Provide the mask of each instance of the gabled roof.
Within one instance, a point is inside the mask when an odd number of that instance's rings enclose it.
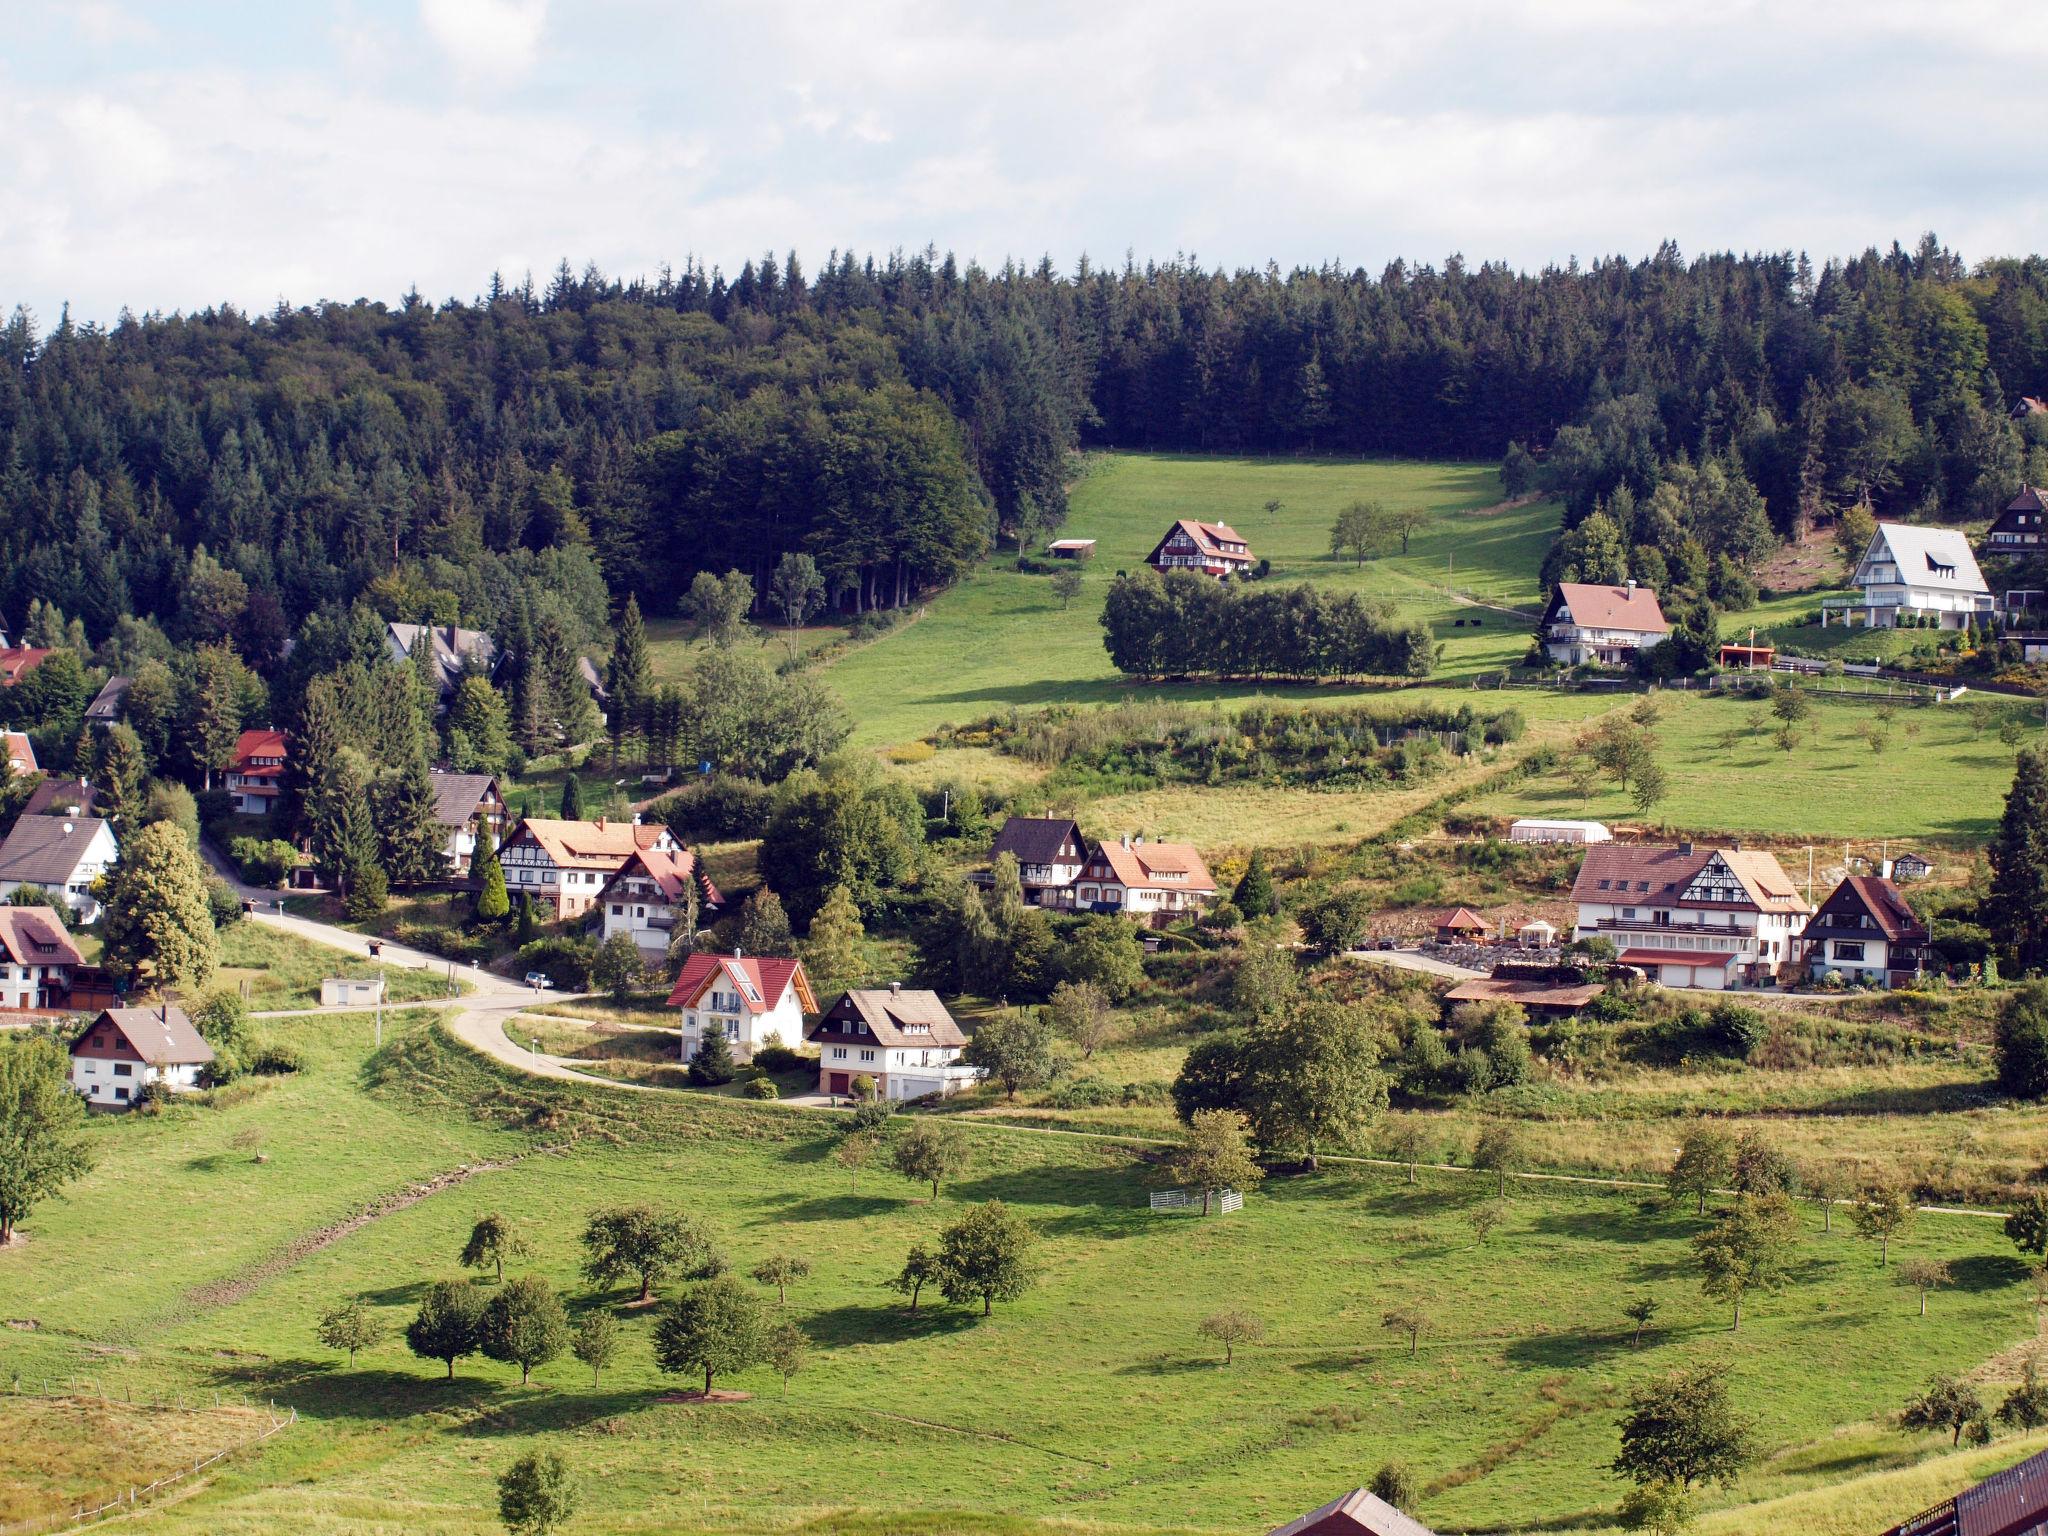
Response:
[[[668,1006],[680,1008],[693,1006],[704,993],[721,984],[734,992],[750,1015],[759,1015],[775,1009],[793,984],[800,1007],[806,1013],[818,1012],[818,1005],[801,962],[793,959],[700,953],[687,956],[668,1000]]]
[[[991,859],[1005,852],[1013,854],[1021,864],[1048,864],[1056,862],[1062,846],[1071,840],[1079,856],[1085,857],[1086,846],[1077,823],[1070,819],[1010,816],[991,846]]]
[[[30,737],[22,732],[9,731],[4,733],[7,757],[16,773],[32,773],[40,770]]]
[[[2005,512],[2028,512],[2039,513],[2048,512],[2048,505],[2039,489],[2024,483],[2018,492],[2005,508]]]
[[[1891,881],[1880,877],[1851,875],[1842,880],[1819,907],[1802,934],[1803,938],[1816,937],[1821,931],[1832,930],[1838,917],[1867,915],[1876,923],[1876,930],[1887,943],[1919,944],[1928,941],[1929,932]]]
[[[1435,1536],[1431,1530],[1361,1487],[1271,1532],[1271,1536]]]
[[[664,901],[673,904],[682,900],[686,885],[694,879],[697,886],[700,902],[711,907],[720,905],[723,899],[716,886],[702,869],[694,854],[686,850],[650,849],[642,849],[630,856],[605,885],[601,898],[621,882],[636,875],[644,875],[658,887]]]
[[[58,888],[68,884],[91,845],[109,824],[91,817],[21,816],[0,847],[0,880]]]
[[[108,1024],[119,1031],[144,1062],[155,1066],[202,1065],[214,1060],[214,1050],[197,1031],[181,1008],[168,1004],[155,1007],[123,1007],[104,1010],[71,1044],[73,1054],[97,1030]]]
[[[1218,889],[1198,851],[1190,844],[1107,841],[1097,844],[1091,856],[1107,863],[1116,882],[1128,889],[1214,890]]]
[[[519,840],[522,835],[530,836],[558,867],[617,869],[636,851],[652,848],[669,835],[665,825],[658,823],[637,823],[605,820],[577,821],[527,817],[506,840],[508,844]]]
[[[72,777],[62,779],[46,778],[33,790],[22,811],[22,815],[68,814],[70,807],[76,806],[80,814],[91,814],[100,794],[90,783],[80,778]]]
[[[447,625],[425,626],[434,678],[440,693],[448,693],[459,683],[466,660],[473,658],[480,669],[487,673],[496,662],[497,648],[493,637],[483,632]],[[418,624],[391,622],[388,626],[389,639],[396,648],[409,656],[424,628]]]
[[[1668,635],[1670,628],[1653,589],[1635,584],[1621,586],[1574,583],[1559,583],[1545,618],[1546,624],[1562,609],[1568,609],[1573,623],[1582,627]]]
[[[464,825],[475,815],[480,803],[497,782],[493,775],[449,773],[434,771],[429,775],[435,798],[435,823],[441,827],[458,828]]]
[[[1460,906],[1453,909],[1439,912],[1433,920],[1433,925],[1439,929],[1486,932],[1490,931],[1489,924],[1468,908]]]
[[[1686,887],[1719,854],[1757,909],[1775,913],[1803,913],[1811,910],[1773,855],[1763,851],[1606,843],[1589,846],[1570,893],[1575,904],[1595,903],[1636,905],[1679,902]],[[1720,906],[1724,903],[1697,903],[1693,906]]]
[[[1989,594],[1968,540],[1960,530],[1880,522],[1864,560],[1855,575],[1858,585],[1881,585],[1865,580],[1864,573],[1881,547],[1887,549],[1903,584],[1956,593]]]
[[[1154,555],[1176,531],[1184,533],[1194,542],[1201,553],[1226,561],[1236,560],[1249,562],[1248,542],[1244,536],[1226,524],[1182,518],[1176,520],[1155,550]],[[1222,545],[1226,543],[1244,545],[1244,549],[1225,550]]]
[[[1444,995],[1451,1002],[1504,1000],[1530,1006],[1579,1008],[1586,1006],[1604,990],[1600,983],[1557,982],[1487,976],[1463,981]]]
[[[119,720],[123,711],[125,697],[133,681],[132,677],[120,675],[111,676],[86,709],[85,718],[90,721],[111,722]]]
[[[2033,1455],[1887,1531],[1884,1536],[2032,1536],[2048,1524],[2048,1450]]]
[[[932,991],[889,988],[848,990],[826,1011],[827,1017],[813,1029],[811,1038],[847,1033],[831,1017],[845,1006],[866,1023],[876,1042],[883,1046],[963,1046],[967,1039],[939,998]]]
[[[281,774],[282,764],[258,764],[255,760],[261,758],[285,759],[288,751],[288,735],[281,730],[249,729],[239,733],[231,770],[244,775]]]
[[[83,957],[58,914],[52,907],[0,907],[0,943],[16,965],[83,965]]]
[[[0,647],[0,686],[12,686],[27,672],[37,666],[52,653],[50,649],[33,647]]]

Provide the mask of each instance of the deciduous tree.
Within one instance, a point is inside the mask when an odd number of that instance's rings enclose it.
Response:
[[[549,1283],[539,1276],[521,1276],[502,1286],[488,1300],[479,1325],[479,1343],[484,1354],[495,1360],[520,1365],[523,1386],[530,1382],[530,1371],[557,1358],[570,1341],[565,1310]]]
[[[527,1251],[527,1244],[510,1222],[499,1213],[489,1213],[477,1219],[459,1257],[459,1262],[466,1268],[478,1269],[492,1266],[497,1280],[502,1282],[505,1259],[523,1257]]]
[[[1917,1257],[1903,1261],[1898,1274],[1899,1283],[1917,1290],[1920,1317],[1926,1315],[1928,1291],[1953,1283],[1953,1274],[1950,1265],[1945,1261],[1929,1257]]]
[[[486,1299],[481,1291],[466,1279],[458,1281],[438,1281],[430,1285],[405,1333],[408,1347],[417,1357],[445,1362],[448,1378],[452,1380],[455,1360],[477,1352],[481,1345],[481,1326]]]
[[[699,1278],[719,1274],[726,1265],[708,1228],[681,1212],[638,1205],[597,1209],[588,1218],[582,1241],[586,1253],[581,1272],[595,1284],[608,1287],[629,1276],[638,1279],[638,1302],[651,1300],[655,1286],[668,1277]]]
[[[575,1514],[579,1494],[564,1459],[551,1449],[530,1451],[515,1461],[498,1477],[500,1518],[511,1536],[551,1536]]]
[[[1729,1403],[1725,1375],[1718,1367],[1693,1367],[1669,1373],[1639,1387],[1632,1395],[1628,1411],[1620,1421],[1621,1450],[1611,1467],[1641,1487],[1662,1484],[1687,1491],[1710,1482],[1730,1483],[1756,1454],[1753,1423],[1737,1417]]]
[[[124,846],[110,882],[102,930],[108,962],[140,973],[146,986],[196,991],[205,988],[218,964],[218,939],[207,902],[205,875],[195,851],[175,825],[161,821],[142,828]]]
[[[593,1375],[593,1389],[598,1386],[602,1371],[615,1360],[618,1347],[618,1331],[616,1322],[607,1311],[593,1310],[585,1315],[578,1325],[571,1340],[570,1349],[575,1359],[591,1368]]]
[[[1854,1214],[1854,1222],[1860,1234],[1880,1241],[1882,1266],[1888,1264],[1890,1242],[1910,1228],[1917,1214],[1910,1192],[1904,1186],[1893,1183],[1880,1183],[1867,1188]]]
[[[777,1254],[763,1260],[750,1271],[752,1278],[764,1285],[772,1285],[777,1289],[778,1305],[786,1304],[786,1285],[807,1277],[811,1271],[808,1261],[789,1254]]]
[[[1666,1179],[1667,1188],[1674,1200],[1691,1197],[1696,1199],[1696,1214],[1703,1215],[1706,1198],[1726,1184],[1732,1173],[1734,1162],[1734,1143],[1727,1133],[1711,1125],[1693,1125],[1683,1134],[1678,1154]]]
[[[1012,1300],[1025,1294],[1035,1279],[1029,1253],[1033,1239],[1029,1228],[999,1200],[991,1200],[965,1214],[941,1233],[939,1255],[941,1292],[950,1302],[981,1300],[984,1317],[990,1315],[993,1300]]]
[[[717,1375],[737,1373],[761,1361],[768,1345],[768,1325],[758,1298],[733,1277],[723,1276],[706,1281],[668,1303],[654,1329],[654,1353],[658,1369],[673,1374],[701,1371],[707,1397]]]
[[[965,1133],[956,1124],[932,1119],[917,1119],[904,1126],[891,1143],[890,1160],[896,1171],[911,1181],[929,1184],[933,1201],[938,1198],[942,1182],[963,1172],[969,1163],[969,1150]]]
[[[1191,1118],[1182,1144],[1167,1162],[1167,1173],[1174,1182],[1201,1189],[1204,1215],[1209,1215],[1212,1193],[1228,1189],[1250,1190],[1264,1178],[1264,1171],[1253,1157],[1249,1142],[1249,1121],[1234,1109],[1197,1110]]]
[[[1224,1344],[1226,1349],[1226,1367],[1234,1363],[1234,1349],[1237,1344],[1255,1343],[1263,1337],[1265,1330],[1264,1320],[1257,1314],[1237,1309],[1230,1309],[1205,1317],[1197,1327],[1198,1335]]]
[[[360,1301],[352,1300],[330,1309],[319,1318],[316,1336],[325,1347],[346,1352],[351,1369],[358,1350],[374,1347],[383,1338],[383,1330],[376,1318]]]
[[[924,1286],[937,1283],[942,1275],[942,1266],[939,1254],[920,1244],[910,1248],[903,1269],[888,1282],[890,1288],[908,1297],[911,1312],[917,1311],[920,1294]]]
[[[1711,1298],[1732,1303],[1734,1327],[1739,1329],[1742,1303],[1751,1292],[1774,1289],[1781,1283],[1798,1230],[1797,1216],[1786,1195],[1739,1196],[1733,1209],[1712,1227],[1694,1237],[1693,1246],[1702,1275],[1702,1292]]]
[[[1406,1336],[1411,1359],[1417,1354],[1420,1337],[1432,1330],[1432,1320],[1428,1314],[1413,1306],[1402,1306],[1384,1311],[1382,1319],[1383,1329]]]

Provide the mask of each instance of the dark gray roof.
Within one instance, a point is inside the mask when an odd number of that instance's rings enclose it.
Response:
[[[433,772],[429,777],[435,793],[435,819],[438,825],[452,828],[464,825],[475,815],[479,802],[495,782],[492,775]]]
[[[105,822],[91,817],[33,816],[23,815],[0,847],[0,880],[56,887],[67,885],[84,854]]]
[[[1006,852],[1013,854],[1021,864],[1048,864],[1056,862],[1061,847],[1070,840],[1074,846],[1077,863],[1085,849],[1078,824],[1068,819],[1011,816],[996,837],[991,849],[991,858]]]
[[[445,625],[426,626],[429,655],[439,691],[444,694],[451,692],[460,682],[466,662],[473,660],[486,675],[496,666],[497,649],[494,639],[483,632]],[[389,637],[401,649],[409,655],[423,631],[423,626],[411,623],[391,622],[388,627]]]
[[[133,678],[116,674],[110,678],[86,709],[85,718],[90,721],[113,722],[121,719],[125,697]]]
[[[73,1050],[106,1020],[116,1026],[146,1063],[158,1066],[211,1063],[215,1051],[198,1032],[182,1009],[173,1004],[154,1007],[127,1007],[107,1009],[73,1042]]]

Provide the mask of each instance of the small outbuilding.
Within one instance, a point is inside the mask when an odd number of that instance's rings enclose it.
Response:
[[[1269,1536],[1435,1536],[1430,1529],[1361,1487],[1274,1530]]]
[[[1535,1017],[1560,1017],[1572,1014],[1589,1005],[1604,989],[1599,983],[1536,978],[1505,977],[1496,975],[1463,981],[1445,993],[1445,1000],[1453,1004],[1467,1002],[1513,1002]]]
[[[1775,662],[1776,652],[1773,646],[1764,645],[1722,644],[1718,653],[1718,665],[1723,668],[1735,670],[1771,670]]]
[[[1434,922],[1436,941],[1441,944],[1472,943],[1485,943],[1491,931],[1487,923],[1469,909],[1462,906],[1438,915]]]
[[[382,976],[370,978],[329,977],[322,979],[320,997],[321,1006],[339,1006],[381,1004],[386,1000],[386,982]]]
[[[1556,926],[1544,920],[1538,919],[1521,925],[1517,932],[1517,942],[1526,947],[1544,948],[1554,945],[1557,937]]]
[[[1580,845],[1613,841],[1613,835],[1605,825],[1596,821],[1522,818],[1512,823],[1508,840],[1515,843],[1559,843]]]
[[[1052,541],[1046,546],[1048,554],[1057,559],[1084,561],[1092,559],[1096,550],[1097,541],[1089,538],[1064,538]]]

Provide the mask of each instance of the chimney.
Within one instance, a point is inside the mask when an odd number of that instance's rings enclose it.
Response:
[[[642,817],[640,813],[636,812],[632,815],[632,825],[636,827],[642,825]]]
[[[1124,834],[1120,840],[1121,846],[1127,850],[1131,845],[1131,839],[1129,834]]]
[[[892,996],[899,995],[901,991],[901,985],[900,981],[892,981],[889,985],[889,990]]]
[[[1637,588],[1638,582],[1632,577],[1627,580],[1626,586],[1629,593],[1633,594]]]
[[[445,633],[447,646],[452,653],[457,650],[457,638],[458,630],[457,625],[452,622],[446,626]]]
[[[1690,841],[1680,843],[1678,851],[1683,856],[1691,856],[1694,851],[1694,846]]]
[[[742,947],[736,944],[732,952],[732,957],[737,960],[743,957]]]
[[[607,824],[605,816],[601,815],[596,819],[596,825],[601,831],[605,829]]]

